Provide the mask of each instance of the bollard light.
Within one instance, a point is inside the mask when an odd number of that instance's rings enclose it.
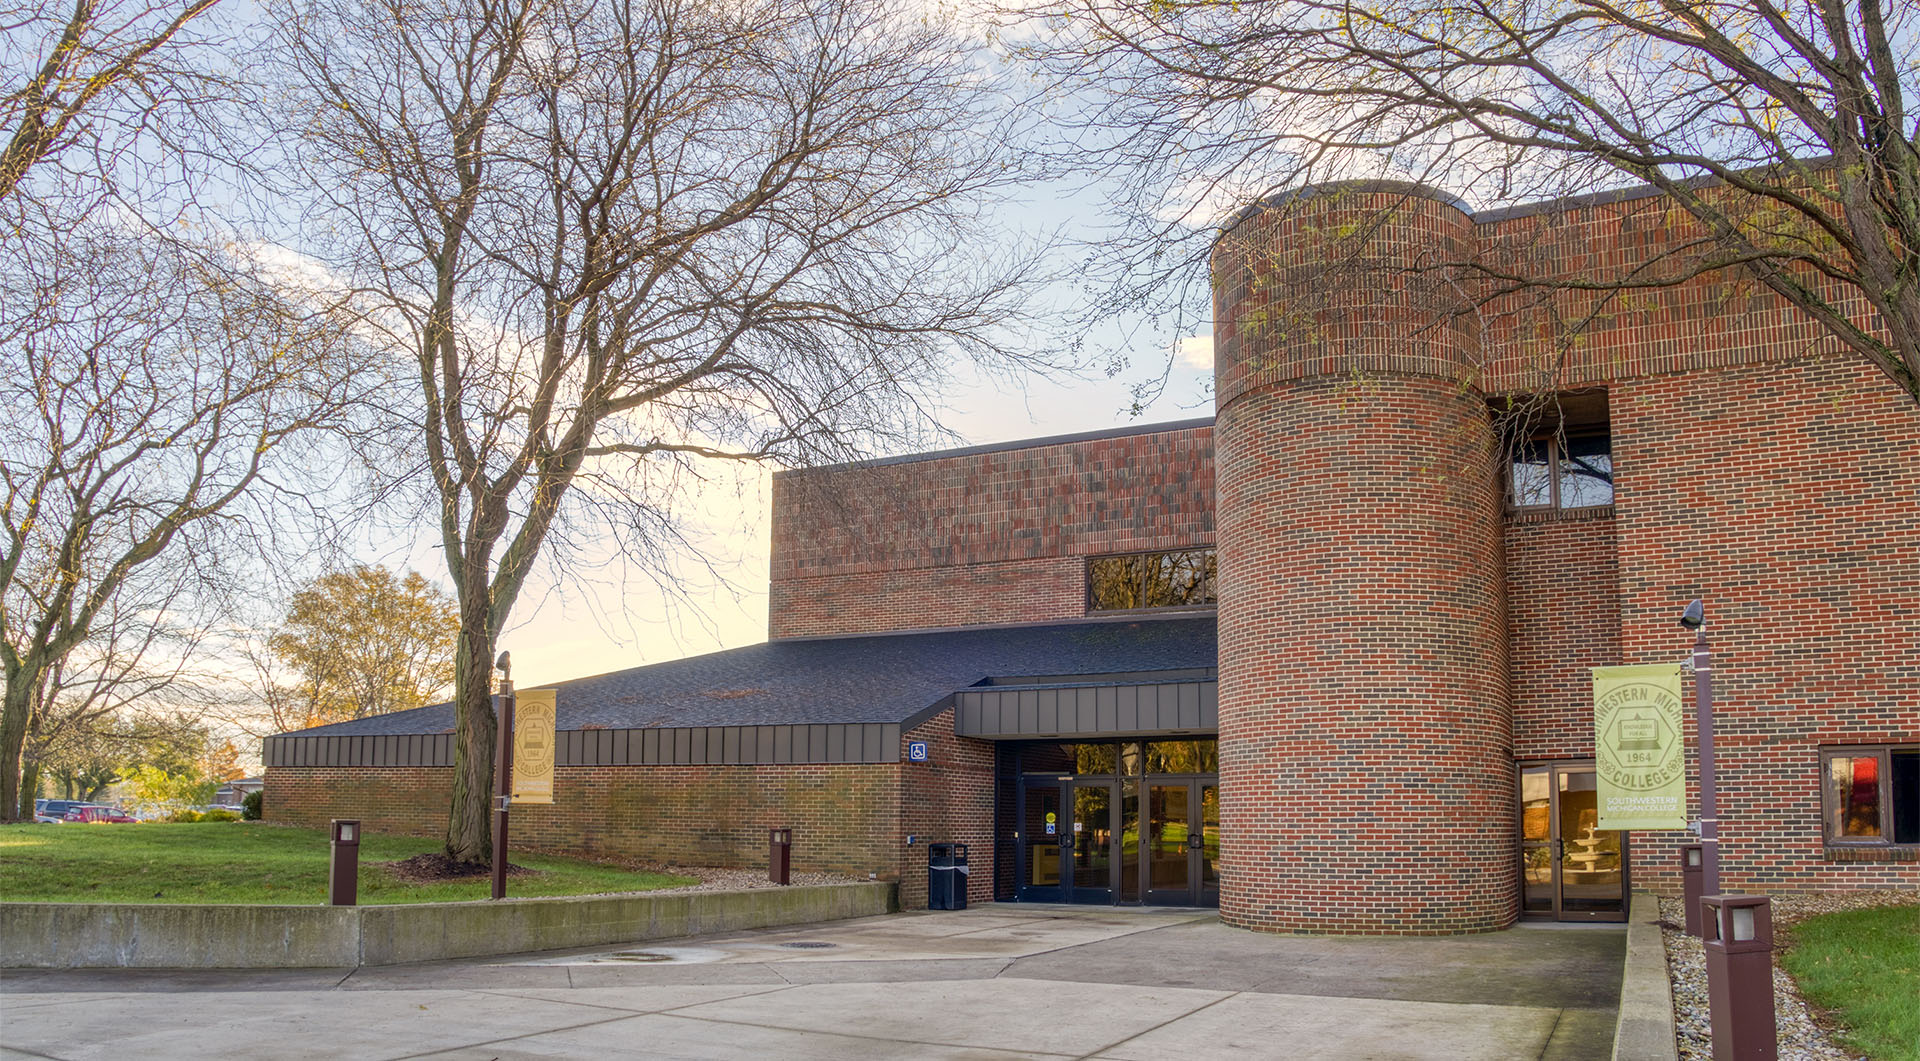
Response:
[[[1714,895],[1702,898],[1705,939],[1703,946],[1708,978],[1709,1010],[1714,1059],[1718,1061],[1773,1061],[1778,1055],[1771,959],[1772,941],[1770,901],[1766,896]]]
[[[357,905],[357,887],[360,822],[356,820],[336,820],[331,821],[330,865],[329,870],[329,905],[350,906]]]
[[[1703,861],[1702,856],[1702,849],[1698,846],[1690,846],[1685,849],[1686,861],[1687,868],[1697,868],[1701,867]]]

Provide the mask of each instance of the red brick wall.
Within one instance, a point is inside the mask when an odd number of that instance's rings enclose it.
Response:
[[[952,711],[945,711],[903,735],[900,768],[902,833],[916,836],[916,845],[905,849],[900,874],[900,902],[905,909],[920,909],[927,905],[928,843],[963,843],[969,847],[968,903],[992,902],[996,867],[994,836],[995,808],[995,748],[992,743],[955,736]],[[929,762],[905,762],[907,742],[922,740],[929,743]]]
[[[900,836],[899,766],[892,764],[854,765],[766,765],[557,767],[556,801],[552,806],[516,805],[512,815],[513,846],[556,853],[635,858],[679,865],[766,868],[770,827],[793,829],[793,869],[897,877],[901,858],[895,838]],[[446,768],[278,768],[266,772],[265,816],[272,821],[318,826],[335,817],[360,818],[371,831],[435,837],[444,834],[452,773]]]
[[[1216,367],[1220,566],[1221,912],[1227,922],[1263,930],[1403,934],[1479,931],[1506,925],[1518,909],[1500,509],[1486,404],[1460,381],[1474,336],[1461,322],[1435,315],[1448,289],[1444,276],[1409,277],[1402,264],[1455,253],[1470,231],[1465,215],[1431,199],[1400,203],[1363,246],[1342,246],[1349,215],[1372,217],[1396,198],[1387,192],[1334,196],[1315,214],[1250,218],[1217,247]],[[1332,279],[1317,269],[1337,248],[1343,266]]]
[[[1589,667],[1617,665],[1620,661],[1615,523],[1609,509],[1509,515],[1505,531],[1514,754],[1521,759],[1585,758],[1593,755],[1592,689]]]
[[[262,810],[264,821],[310,827],[324,827],[333,819],[358,819],[369,832],[432,837],[446,835],[452,776],[451,768],[275,768],[264,771]]]
[[[1085,558],[1092,555],[1209,545],[1213,539],[1212,428],[1196,427],[896,463],[781,473],[774,482],[769,635],[784,637],[1075,618],[1086,613]]]
[[[1679,662],[1693,641],[1674,621],[1689,598],[1704,597],[1713,652],[1718,805],[1725,887],[1766,891],[1920,885],[1920,862],[1845,862],[1825,854],[1821,834],[1819,746],[1920,739],[1920,410],[1863,363],[1835,359],[1746,366],[1624,381],[1612,391],[1623,662]],[[1677,891],[1677,833],[1636,836],[1636,881]]]

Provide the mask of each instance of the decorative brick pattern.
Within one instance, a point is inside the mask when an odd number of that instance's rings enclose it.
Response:
[[[1086,556],[1202,546],[1213,543],[1212,427],[1201,426],[879,464],[786,472],[774,478],[769,634],[774,638],[1077,618],[1086,614]]]

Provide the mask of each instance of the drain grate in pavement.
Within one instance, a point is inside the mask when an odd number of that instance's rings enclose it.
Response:
[[[631,951],[627,952],[618,952],[608,955],[605,960],[627,962],[637,962],[641,963],[656,962],[666,962],[674,960],[671,955],[641,951]]]
[[[815,941],[797,941],[779,944],[782,947],[792,949],[828,949],[836,947],[835,943]]]

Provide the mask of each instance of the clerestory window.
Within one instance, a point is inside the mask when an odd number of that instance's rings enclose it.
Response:
[[[1216,604],[1216,554],[1212,548],[1132,554],[1091,558],[1088,563],[1088,608],[1090,612],[1205,606]]]

